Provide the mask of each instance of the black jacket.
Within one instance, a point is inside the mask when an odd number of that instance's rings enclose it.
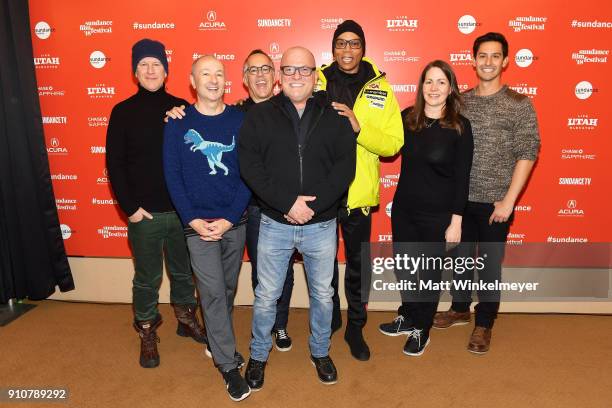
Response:
[[[356,162],[356,142],[353,130],[347,118],[339,115],[330,105],[324,92],[317,92],[309,102],[301,120],[297,124],[297,112],[285,95],[280,94],[267,101],[259,103],[249,109],[240,132],[239,141],[239,158],[241,174],[248,185],[257,196],[264,214],[281,223],[289,224],[282,216],[288,213],[299,195],[309,195],[318,197],[307,205],[316,213],[309,224],[330,220],[336,216],[340,200],[354,178]],[[298,143],[298,132],[304,139],[303,145]],[[306,133],[298,127],[307,123]]]

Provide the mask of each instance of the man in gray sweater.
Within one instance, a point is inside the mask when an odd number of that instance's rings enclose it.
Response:
[[[529,98],[512,90],[501,82],[501,74],[508,64],[508,43],[502,34],[490,32],[476,39],[473,46],[473,62],[479,81],[478,85],[464,93],[465,110],[461,113],[471,121],[474,139],[474,153],[470,179],[469,199],[462,221],[462,246],[459,250],[463,256],[475,256],[478,246],[478,256],[484,258],[484,268],[478,272],[479,279],[487,283],[501,281],[501,264],[503,260],[505,243],[513,217],[513,211],[517,199],[526,184],[538,154],[540,143],[536,114]],[[481,354],[489,350],[493,325],[499,308],[500,291],[478,291],[479,302],[475,308],[475,326],[468,345],[468,351]],[[436,314],[434,321],[435,329],[470,323],[471,289],[452,291],[453,301],[450,310]],[[462,280],[472,281],[474,270],[469,270],[462,274],[454,274],[455,283]]]

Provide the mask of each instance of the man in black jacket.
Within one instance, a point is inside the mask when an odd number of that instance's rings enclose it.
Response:
[[[295,248],[303,254],[310,297],[310,322],[311,334],[309,340],[312,361],[322,382],[330,385],[337,381],[336,369],[329,355],[333,291],[331,284],[336,246],[336,215],[340,200],[353,178],[355,170],[356,141],[349,121],[335,112],[324,93],[312,94],[316,80],[314,55],[304,47],[293,47],[285,52],[281,61],[281,77],[282,93],[250,108],[239,136],[239,157],[242,176],[259,200],[262,211],[258,246],[258,284],[255,293],[251,347],[251,354],[245,375],[250,387],[256,391],[263,386],[265,366],[272,343],[270,333],[275,321],[277,301],[281,294],[290,258]]]
[[[196,309],[195,290],[182,225],[171,202],[164,179],[162,161],[163,124],[164,112],[173,106],[187,104],[184,100],[166,93],[164,83],[168,70],[164,44],[144,38],[132,47],[132,71],[139,82],[138,93],[114,106],[107,131],[106,158],[110,181],[120,207],[128,218],[128,235],[134,259],[133,300],[135,315],[134,326],[141,339],[140,366],[147,368],[157,367],[160,361],[157,346],[158,339],[156,331],[162,321],[157,308],[158,292],[162,277],[163,252],[167,255],[167,263],[171,281],[171,299],[178,322],[177,335],[191,337],[201,343],[206,343],[206,335],[195,314]]]

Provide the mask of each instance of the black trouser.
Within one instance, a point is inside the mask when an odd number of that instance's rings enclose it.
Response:
[[[489,226],[489,219],[494,209],[494,205],[490,203],[479,203],[469,201],[462,219],[462,243],[458,248],[458,255],[468,257],[482,256],[484,268],[478,272],[479,279],[486,283],[490,282],[501,281],[501,268],[505,250],[505,243],[514,215],[513,213],[507,222],[500,223],[494,222]],[[498,312],[500,300],[500,291],[478,291],[479,303],[475,306],[476,318],[476,326],[492,328]],[[468,312],[471,302],[471,290],[460,290],[456,287],[451,293],[453,300],[452,309],[457,312]],[[466,280],[470,282],[474,279],[474,269],[468,269],[462,274],[454,273],[453,278],[455,282]]]
[[[410,256],[417,257],[421,256],[435,258],[443,257],[445,253],[445,232],[450,223],[452,215],[448,212],[443,213],[412,210],[407,209],[395,204],[392,209],[392,228],[394,247],[394,252],[403,256],[405,252]],[[427,336],[433,323],[433,318],[438,306],[440,291],[436,289],[430,290],[416,290],[402,291],[402,305],[398,308],[398,313],[411,320],[416,328],[421,329]],[[431,267],[411,273],[406,271],[396,271],[397,280],[404,280],[414,282],[417,286],[420,281],[437,283],[441,281],[442,268]]]
[[[248,205],[248,218],[246,234],[246,243],[247,251],[252,267],[252,286],[254,291],[258,283],[257,276],[257,249],[259,233],[259,229],[261,220],[261,212],[259,207],[255,205]],[[293,267],[295,255],[291,259],[288,266],[287,273],[281,296],[277,303],[277,310],[276,319],[272,330],[286,329],[288,323],[288,319],[291,297],[294,284],[294,274]]]
[[[362,273],[366,274],[365,281],[369,281],[369,261],[362,272],[362,259],[369,259],[369,248],[366,244],[364,247],[368,253],[362,255],[362,243],[370,243],[371,225],[371,213],[365,215],[360,208],[351,210],[350,214],[345,207],[340,207],[338,219],[343,238],[346,263],[345,276],[345,293],[348,305],[347,315],[348,323],[361,328],[365,326],[367,319],[367,302],[362,301],[368,298],[367,294],[362,296]],[[338,292],[339,281],[338,272],[338,261],[336,256],[332,286],[334,287],[332,329],[338,329],[341,325],[340,302]],[[363,285],[367,290],[370,285]]]

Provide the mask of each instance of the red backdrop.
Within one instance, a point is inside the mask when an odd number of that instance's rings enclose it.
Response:
[[[112,0],[98,2],[29,0],[35,65],[54,188],[66,246],[70,255],[115,257],[129,256],[125,218],[121,216],[110,189],[105,168],[105,132],[112,106],[137,91],[130,65],[131,44],[144,37],[160,40],[166,45],[170,65],[167,86],[170,93],[193,100],[188,79],[191,63],[196,55],[213,53],[226,63],[226,103],[231,103],[247,95],[241,80],[241,67],[246,54],[255,47],[271,54],[277,65],[283,50],[292,45],[304,45],[312,50],[319,65],[331,61],[331,38],[337,23],[349,18],[359,21],[367,36],[367,53],[387,75],[403,108],[414,101],[417,78],[423,66],[432,59],[444,59],[454,65],[462,90],[477,83],[471,64],[473,39],[488,31],[504,32],[510,43],[510,64],[504,75],[504,82],[532,99],[537,112],[542,140],[540,156],[526,191],[516,206],[517,215],[508,240],[515,243],[569,241],[609,242],[610,220],[608,202],[610,182],[610,86],[609,49],[612,42],[612,15],[608,1],[585,0],[578,3],[556,0],[499,2],[495,3],[429,1],[327,2],[317,1],[281,3],[222,1],[201,2],[187,1],[172,5],[165,1],[131,2]],[[399,159],[384,161],[381,173],[381,207],[374,217],[372,241],[387,241],[391,239],[389,211],[399,173]]]

